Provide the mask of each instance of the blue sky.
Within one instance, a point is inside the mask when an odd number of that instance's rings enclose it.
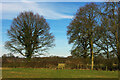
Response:
[[[107,1],[105,2],[111,1],[109,0],[1,0],[1,2],[21,2],[22,1],[23,2],[28,1],[41,2],[103,2]],[[118,0],[111,0],[113,2],[114,1],[120,1]]]
[[[1,32],[0,34],[2,34],[2,42],[0,40],[0,50],[2,49],[1,55],[10,52],[4,49],[4,45],[5,41],[9,40],[8,36],[7,35],[7,30],[9,29],[13,18],[15,18],[20,12],[25,11],[34,11],[32,12],[37,13],[44,16],[46,19],[51,29],[50,31],[52,32],[55,37],[55,42],[56,46],[55,47],[50,49],[49,51],[49,55],[60,56],[70,56],[70,50],[72,46],[68,44],[67,33],[67,27],[71,21],[77,10],[78,9],[88,3],[86,2],[33,2],[24,0],[26,1],[22,2],[3,2],[2,5],[2,10],[0,9],[1,10],[0,15],[2,15],[2,17],[0,17],[0,20],[2,20],[2,25],[0,25],[2,27],[0,27],[2,31],[2,33]]]

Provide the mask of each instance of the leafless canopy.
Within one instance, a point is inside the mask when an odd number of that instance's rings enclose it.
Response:
[[[37,53],[38,54],[40,54],[46,51],[51,47],[55,45],[53,44],[54,40],[54,36],[49,32],[50,30],[50,28],[48,24],[44,18],[45,17],[38,15],[40,14],[35,14],[32,12],[22,12],[16,17],[18,18],[14,18],[12,23],[11,26],[10,30],[8,30],[8,35],[10,40],[6,42],[6,43],[5,47],[15,53],[19,53],[27,58],[30,58]]]

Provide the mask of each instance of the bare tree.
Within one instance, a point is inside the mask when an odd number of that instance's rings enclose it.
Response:
[[[119,80],[120,80],[120,1],[118,4],[118,14],[119,12],[118,17],[118,27],[117,25],[118,29],[118,39],[119,43],[118,56],[118,65],[119,73],[118,77],[119,75]]]
[[[73,51],[74,53],[82,51],[81,52],[80,54],[85,53],[83,54],[87,56],[87,53],[90,52],[91,56],[91,61],[92,63],[91,68],[93,71],[94,62],[94,58],[93,54],[94,55],[93,53],[96,53],[95,50],[93,50],[95,46],[94,45],[95,41],[97,41],[99,39],[97,35],[97,30],[99,30],[98,19],[98,15],[99,9],[97,5],[93,3],[90,3],[79,9],[78,10],[75,16],[75,17],[68,27],[68,31],[67,33],[70,45],[72,43],[76,46],[77,46]]]
[[[118,38],[118,26],[117,28],[118,24],[118,7],[117,2],[108,2],[103,4],[102,15],[101,14],[102,18],[102,22],[101,25],[103,28],[102,27],[103,31],[102,33],[103,37],[102,35],[103,41],[101,40],[102,43],[101,44],[105,46],[101,46],[102,48],[107,54],[108,56],[108,53],[113,53],[111,54],[117,55],[118,53],[119,48],[118,50],[119,43]]]
[[[18,18],[14,18],[12,23],[11,26],[10,30],[8,30],[8,35],[10,40],[6,42],[5,47],[11,51],[15,53],[18,53],[24,56],[29,59],[34,55],[40,55],[42,52],[42,54],[48,50],[49,48],[54,46],[53,41],[54,43],[54,36],[50,32],[50,28],[48,24],[44,18],[45,17],[38,15],[40,14],[35,14],[32,12],[22,12],[16,17]]]

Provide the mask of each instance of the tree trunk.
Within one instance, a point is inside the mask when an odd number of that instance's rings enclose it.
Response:
[[[109,63],[109,56],[108,45],[107,46],[107,60]],[[106,70],[107,72],[108,68],[109,65],[106,66]]]
[[[118,19],[119,17],[118,22],[118,27],[117,25],[118,29],[118,44],[119,42],[118,47],[118,52],[117,50],[118,54],[118,67],[119,71],[118,75],[119,79],[120,80],[120,14],[118,14]],[[117,13],[120,13],[120,1],[118,4],[118,7],[119,5],[118,10],[119,12]]]
[[[119,72],[118,77],[119,75],[119,80],[120,80],[120,43],[119,45],[120,41],[120,28],[118,26],[118,41],[117,46],[118,44],[117,48],[118,46],[117,50],[118,58],[118,68]],[[120,27],[120,24],[119,25]]]
[[[94,60],[93,47],[93,42],[91,38],[91,59],[92,63],[91,66],[91,70],[93,70],[94,64]]]
[[[120,80],[120,14],[118,14],[118,19],[119,17],[118,22],[118,27],[117,25],[118,29],[117,27],[118,31],[118,51],[117,49],[118,55],[118,71],[119,69],[118,73],[119,71],[118,76],[119,80]],[[118,4],[118,10],[119,12],[117,13],[120,13],[120,1]]]
[[[109,55],[108,44],[107,47],[107,59],[109,59]]]

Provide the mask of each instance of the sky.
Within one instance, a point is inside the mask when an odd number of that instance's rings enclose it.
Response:
[[[48,1],[50,0],[45,0],[45,2],[37,2],[37,0],[34,1],[34,2],[31,0],[20,0],[18,3],[16,0],[12,0],[11,2],[7,0],[5,0],[0,3],[0,23],[3,23],[1,24],[0,25],[0,34],[3,36],[0,36],[0,40],[3,40],[1,41],[0,42],[0,55],[2,55],[10,52],[4,48],[4,46],[5,42],[9,40],[8,36],[7,35],[7,30],[9,30],[12,22],[13,18],[16,18],[19,13],[25,11],[33,11],[34,13],[38,13],[40,15],[44,16],[44,17],[49,25],[51,29],[50,28],[50,32],[52,32],[55,37],[55,47],[50,49],[48,52],[49,54],[45,55],[48,56],[66,56],[71,56],[70,51],[72,47],[73,46],[68,44],[67,33],[67,27],[72,20],[77,10],[78,9],[86,4],[90,3],[88,2],[86,1],[90,1],[92,0],[87,0],[85,1],[87,2],[78,2],[74,2],[71,0],[69,2],[66,0],[68,2],[54,2],[56,0],[54,0],[51,2]],[[100,0],[97,2],[102,1]],[[41,1],[43,0],[39,0]],[[61,0],[57,0],[59,1]]]

